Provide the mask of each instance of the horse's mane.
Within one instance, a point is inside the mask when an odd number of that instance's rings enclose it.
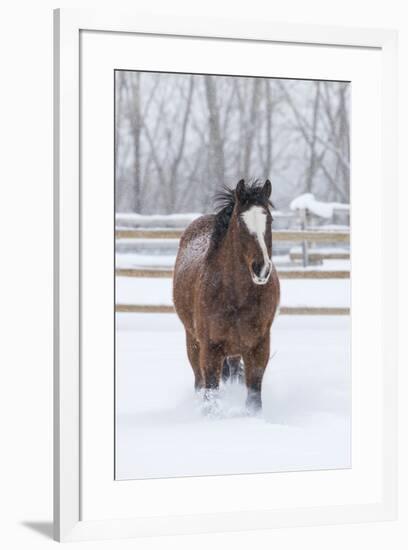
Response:
[[[214,200],[215,206],[215,217],[213,230],[211,238],[213,248],[216,248],[220,244],[228,229],[235,205],[237,201],[235,189],[224,185],[216,195]],[[263,206],[267,208],[273,207],[272,202],[263,195],[261,191],[263,186],[259,179],[253,179],[245,185],[243,204],[248,206],[257,205]]]

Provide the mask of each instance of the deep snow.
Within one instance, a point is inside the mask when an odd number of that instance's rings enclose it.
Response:
[[[208,418],[202,415],[199,401],[193,390],[193,375],[186,355],[183,329],[175,314],[129,314],[116,314],[116,479],[127,479],[319,469],[350,468],[350,317],[281,316],[276,319],[272,331],[272,357],[264,377],[263,390],[264,409],[261,415],[248,417],[245,410],[245,387],[228,384],[221,389],[221,412],[218,418]]]

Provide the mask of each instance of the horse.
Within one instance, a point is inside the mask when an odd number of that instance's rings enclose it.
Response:
[[[173,277],[173,299],[176,312],[185,328],[187,355],[194,374],[195,389],[203,394],[205,402],[216,403],[220,381],[240,375],[241,358],[244,365],[244,377],[247,388],[246,408],[253,413],[262,409],[261,389],[263,376],[270,357],[270,330],[279,305],[280,293],[279,279],[272,261],[272,247],[271,182],[267,179],[262,186],[257,179],[247,184],[241,179],[233,190],[225,186],[216,196],[216,210],[214,214],[204,215],[194,220],[185,230],[180,240]]]

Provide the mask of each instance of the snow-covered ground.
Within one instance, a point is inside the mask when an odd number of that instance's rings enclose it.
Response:
[[[186,354],[183,328],[175,314],[116,314],[117,323],[116,329],[116,475],[117,479],[131,479],[316,469],[350,468],[350,317],[283,316],[276,319],[272,331],[272,357],[265,374],[263,386],[264,413],[253,417],[247,416],[245,410],[245,387],[228,384],[221,389],[221,411],[218,418],[209,418],[202,415],[199,402],[193,390],[193,376]]]
[[[302,306],[315,307],[350,307],[350,279],[281,279],[281,306],[288,307],[298,307]],[[116,277],[115,281],[116,287],[116,304],[157,305],[172,305],[172,279],[158,278],[144,278]]]

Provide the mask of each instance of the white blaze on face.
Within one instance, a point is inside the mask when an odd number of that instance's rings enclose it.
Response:
[[[252,273],[252,278],[256,284],[265,284],[268,280],[271,272],[272,263],[270,257],[269,259],[265,238],[267,216],[265,209],[259,206],[253,206],[241,215],[244,222],[250,234],[254,235],[258,242],[263,255],[263,266],[259,275]]]

